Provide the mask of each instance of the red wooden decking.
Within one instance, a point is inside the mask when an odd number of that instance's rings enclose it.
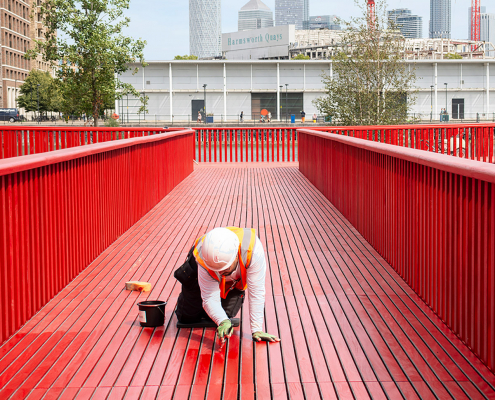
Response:
[[[323,196],[290,164],[201,165],[156,207],[118,240],[0,349],[0,398],[57,399],[172,399],[304,399],[400,399],[495,398],[495,377],[446,327]],[[266,284],[266,330],[283,338],[280,344],[253,344],[249,328],[247,301],[242,312],[242,323],[228,343],[222,347],[215,339],[215,329],[176,330],[173,312],[180,287],[173,277],[173,270],[183,259],[193,240],[211,228],[226,225],[255,227],[266,249],[269,267]],[[148,298],[168,300],[165,326],[156,329],[139,327],[136,302]],[[135,279],[151,281],[154,288],[150,295],[124,291],[124,282]]]

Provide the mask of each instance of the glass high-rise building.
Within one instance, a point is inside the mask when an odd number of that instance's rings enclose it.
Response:
[[[273,19],[273,13],[268,6],[267,6],[260,0],[250,0],[238,13],[238,31],[241,31],[273,27],[274,22]]]
[[[411,10],[402,8],[400,9],[395,9],[387,12],[388,20],[394,22],[399,29],[402,34],[405,38],[413,39],[422,38],[423,21],[421,16],[415,15],[412,14]]]
[[[189,0],[189,28],[190,54],[202,58],[221,56],[221,0]]]
[[[275,26],[288,25],[296,25],[296,29],[299,30],[303,29],[307,26],[309,17],[309,0],[275,0]]]
[[[430,14],[429,37],[432,38],[443,38],[447,39],[451,38],[451,0],[430,0]]]

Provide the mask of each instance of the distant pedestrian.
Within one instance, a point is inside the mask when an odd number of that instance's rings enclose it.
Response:
[[[202,112],[198,111],[198,115],[197,120],[198,123],[201,123],[202,117],[201,113]]]
[[[303,124],[305,121],[305,116],[306,114],[303,109],[301,112],[301,120]]]
[[[272,118],[271,112],[268,112],[268,121],[266,122],[271,122],[271,118]]]
[[[242,110],[241,112],[240,115],[240,122],[243,122],[244,115]]]
[[[317,121],[317,116],[315,112],[313,115],[313,122],[316,123]]]

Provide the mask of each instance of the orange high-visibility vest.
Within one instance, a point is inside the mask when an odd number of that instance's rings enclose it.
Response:
[[[240,269],[240,280],[235,284],[235,288],[245,292],[247,286],[246,271],[249,267],[251,262],[256,239],[256,234],[255,229],[249,229],[233,227],[226,227],[231,231],[236,234],[239,239],[240,244],[238,252],[238,258]],[[212,277],[219,282],[221,298],[225,299],[232,288],[232,285],[226,288],[226,282],[225,278],[216,272],[209,269],[203,259],[199,255],[197,248],[199,242],[204,242],[206,234],[196,240],[194,254],[196,261],[204,268],[205,268]]]

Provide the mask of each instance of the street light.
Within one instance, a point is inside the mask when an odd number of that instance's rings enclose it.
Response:
[[[290,84],[285,84],[286,88],[286,123],[288,123],[288,85]]]
[[[433,99],[433,90],[434,86],[432,84],[430,87],[430,90],[431,88],[430,95],[431,110],[430,115],[430,122],[432,122],[433,106],[432,97]]]
[[[38,119],[38,123],[40,123],[40,119],[39,106],[39,90],[40,84],[37,84],[37,107]]]
[[[447,115],[448,104],[447,95],[448,83],[444,83],[446,92],[445,91],[446,95],[446,100],[445,115]]]
[[[204,91],[204,111],[205,125],[207,122],[206,105],[206,90],[207,84],[205,84],[203,85]]]

